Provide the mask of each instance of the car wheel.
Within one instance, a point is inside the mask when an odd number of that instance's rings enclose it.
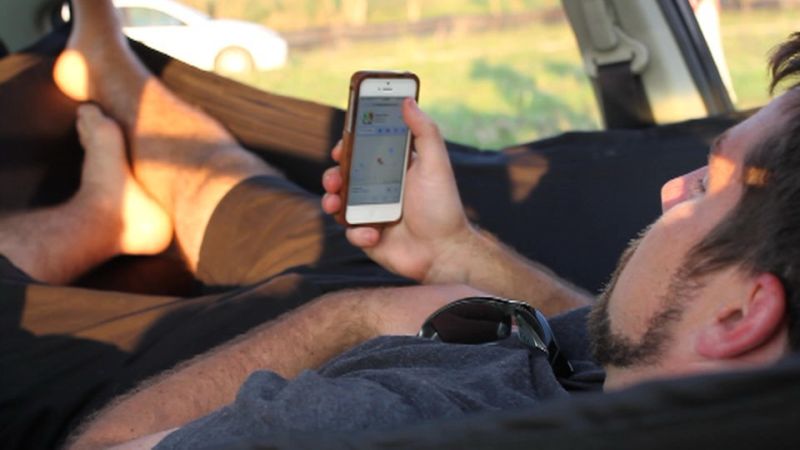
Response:
[[[253,72],[255,68],[254,62],[252,57],[248,51],[240,47],[228,47],[219,52],[215,59],[214,69],[217,73],[226,75],[237,74],[247,74]]]

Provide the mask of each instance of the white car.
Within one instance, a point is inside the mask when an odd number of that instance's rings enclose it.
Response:
[[[287,41],[275,32],[258,24],[235,20],[216,20],[197,10],[172,0],[113,0],[120,13],[124,32],[131,38],[198,68],[227,74],[279,68],[286,63],[288,48]]]

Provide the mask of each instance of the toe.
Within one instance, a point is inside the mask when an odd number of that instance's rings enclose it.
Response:
[[[112,120],[107,117],[97,105],[90,103],[85,103],[78,106],[77,113],[78,121],[83,122],[87,125],[94,127],[100,126],[106,122],[110,122]]]
[[[99,120],[101,113],[99,109],[95,104],[85,103],[78,106],[77,111],[77,127],[80,134],[84,137],[88,135],[92,130],[96,128],[97,121]]]
[[[78,106],[77,111],[79,119],[82,117],[88,119],[94,116],[100,115],[102,114],[98,106],[92,103],[83,103]]]
[[[103,113],[99,107],[93,104],[83,104],[78,107],[77,114],[77,128],[80,140],[85,150],[92,151],[97,147],[101,147],[105,149],[109,147],[120,148],[124,146],[121,129],[114,121]]]

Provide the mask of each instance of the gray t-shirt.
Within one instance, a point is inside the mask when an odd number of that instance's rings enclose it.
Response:
[[[543,353],[530,350],[515,337],[489,344],[475,345],[450,344],[414,337],[385,336],[372,340],[341,355],[316,371],[306,371],[290,381],[270,371],[257,371],[246,380],[233,403],[187,425],[166,437],[156,449],[196,448],[238,439],[263,437],[278,431],[336,430],[343,431],[386,428],[433,419],[460,417],[470,413],[527,408],[546,400],[562,397],[575,390],[600,390],[604,374],[588,357],[585,328],[585,308],[553,319],[550,323],[564,352],[574,365],[576,373],[567,380],[557,380]]]

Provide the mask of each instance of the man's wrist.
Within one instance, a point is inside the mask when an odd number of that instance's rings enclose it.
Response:
[[[473,224],[467,223],[462,232],[452,236],[443,243],[436,252],[436,256],[421,283],[426,284],[469,284],[472,263],[483,253],[481,249],[487,245],[488,241],[481,231]]]

